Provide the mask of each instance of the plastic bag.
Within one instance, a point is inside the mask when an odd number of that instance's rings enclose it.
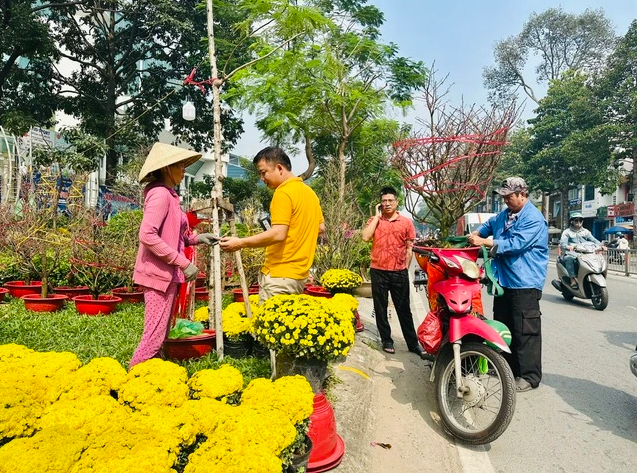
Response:
[[[198,322],[191,321],[186,319],[177,319],[174,326],[170,331],[168,338],[171,339],[176,339],[190,336],[194,336],[202,334],[204,327],[202,323]]]
[[[425,351],[429,354],[435,355],[437,353],[442,340],[441,320],[437,313],[431,310],[426,316],[422,323],[418,327],[417,332],[418,338]]]

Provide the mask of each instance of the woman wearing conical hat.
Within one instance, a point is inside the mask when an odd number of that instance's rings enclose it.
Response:
[[[202,243],[211,245],[217,242],[212,234],[186,235],[188,224],[187,216],[181,209],[179,197],[174,189],[183,180],[185,168],[198,160],[202,155],[186,149],[161,143],[155,143],[146,159],[139,176],[140,183],[149,182],[144,191],[144,206],[143,217],[139,232],[139,248],[134,271],[134,282],[144,287],[145,310],[144,331],[140,342],[129,364],[130,368],[139,363],[160,356],[160,351],[169,331],[173,306],[181,283],[195,280],[198,273],[196,266],[187,259],[183,252],[185,247]]]

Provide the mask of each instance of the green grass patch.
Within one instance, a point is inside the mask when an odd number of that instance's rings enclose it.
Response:
[[[22,299],[12,299],[0,306],[0,344],[16,343],[40,352],[55,351],[68,351],[74,353],[85,364],[96,357],[112,357],[126,369],[139,342],[143,331],[144,313],[144,304],[120,304],[117,311],[109,315],[88,316],[78,314],[73,303],[66,303],[61,311],[54,313],[37,313],[26,310]],[[215,352],[201,358],[183,362],[175,362],[187,368],[189,376],[202,369],[215,369],[225,363],[231,364],[242,372],[246,384],[256,377],[270,377],[270,360],[251,357],[242,359],[226,358],[220,363]]]

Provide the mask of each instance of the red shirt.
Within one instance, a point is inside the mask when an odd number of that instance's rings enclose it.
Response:
[[[408,243],[415,241],[415,229],[412,221],[397,212],[391,220],[381,217],[375,230],[373,236],[371,255],[371,268],[389,271],[398,271],[406,269],[406,265],[405,256]],[[366,227],[373,220],[373,216],[368,221]]]

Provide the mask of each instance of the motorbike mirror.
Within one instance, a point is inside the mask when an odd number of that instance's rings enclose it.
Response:
[[[495,257],[497,252],[498,246],[499,245],[495,244],[489,249],[488,256],[489,258],[493,258]]]

